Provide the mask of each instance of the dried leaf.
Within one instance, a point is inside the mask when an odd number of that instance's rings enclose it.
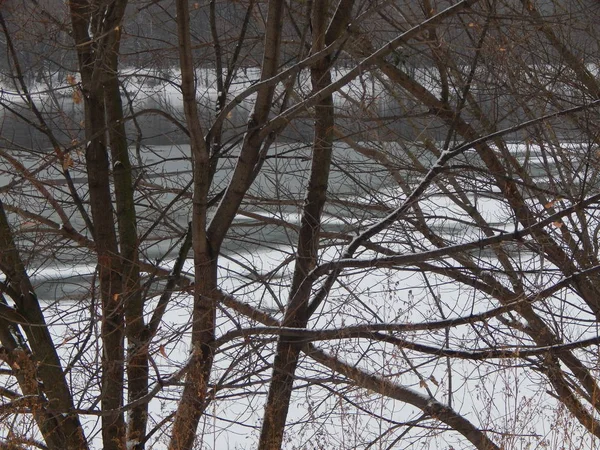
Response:
[[[559,221],[555,221],[554,223],[553,221],[553,225],[558,228],[561,228],[563,226],[563,222]]]
[[[563,199],[559,197],[545,204],[544,207],[547,209],[552,208],[555,204],[555,203],[560,201]]]
[[[69,85],[73,86],[77,84],[76,78],[72,75],[68,74],[70,75],[67,75],[66,80],[67,81]]]
[[[63,170],[67,170],[72,167],[74,166],[74,162],[70,155],[68,153],[64,156],[62,166],[63,166]]]
[[[420,384],[421,389],[422,388],[426,388],[428,387],[426,381],[423,379],[421,379],[419,384]]]
[[[73,91],[72,98],[74,103],[77,104],[81,104],[81,103],[83,99],[81,92],[79,89],[75,88]]]
[[[72,340],[75,337],[72,335],[70,336],[66,336],[58,346],[60,346],[59,347]]]
[[[112,299],[113,297],[113,301],[118,301],[120,297],[121,294],[119,293],[114,293]]]
[[[439,387],[439,383],[433,375],[432,374],[429,378],[430,381],[437,387]]]
[[[160,353],[163,357],[168,359],[168,356],[165,349],[164,345],[160,345],[159,350]]]

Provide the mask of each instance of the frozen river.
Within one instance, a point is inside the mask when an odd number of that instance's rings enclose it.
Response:
[[[127,122],[132,162],[136,179],[136,194],[139,236],[144,238],[140,248],[146,261],[169,261],[177,252],[180,238],[187,228],[191,210],[190,185],[191,177],[190,149],[185,134],[161,115],[147,113]],[[284,246],[293,250],[309,173],[311,128],[300,121],[291,131],[272,147],[261,171],[254,182],[223,246],[224,254],[230,256]],[[384,156],[401,175],[407,186],[415,185],[425,172],[412,169],[416,163],[406,156],[411,152],[425,169],[435,163],[431,154],[406,143],[382,141],[355,141],[354,147],[342,142],[336,143],[324,220],[325,232],[352,235],[382,217],[401,202],[404,195],[389,171],[371,156],[374,152]],[[84,222],[71,203],[64,180],[55,164],[45,167],[45,155],[51,154],[47,137],[5,110],[2,115],[2,137],[12,156],[24,164],[56,197],[76,230],[89,237]],[[82,296],[87,290],[94,262],[88,251],[82,251],[74,246],[63,248],[64,242],[49,240],[49,246],[62,246],[51,250],[52,257],[33,251],[27,257],[40,297],[48,299]],[[74,164],[71,170],[76,187],[85,200],[87,179],[84,160],[85,141],[80,134],[81,105],[75,104],[69,96],[55,99],[64,114],[50,123],[52,131],[61,143],[78,146],[78,151],[72,152]],[[51,206],[41,198],[5,158],[0,163],[0,186],[17,183],[6,195],[5,202],[55,221],[58,217]],[[464,214],[440,192],[429,192],[422,206],[432,218],[434,228],[450,235],[468,234],[467,228],[444,218]],[[472,185],[472,190],[481,189],[476,198],[469,194],[492,225],[501,230],[508,225],[497,200],[498,194],[484,186]],[[211,195],[216,196],[225,188],[234,167],[239,146],[233,144],[228,157],[222,159],[214,178]],[[181,110],[172,106],[177,101],[167,95],[149,95],[135,103],[140,110],[169,109],[177,120],[183,121]],[[541,157],[523,145],[511,144],[511,150],[517,158],[527,158],[528,170],[543,185],[545,171]],[[24,221],[12,215],[25,248],[34,249],[44,231],[33,221]],[[231,113],[230,133],[225,135],[225,142],[246,122],[248,105],[242,104]],[[208,123],[214,113],[207,109],[202,109],[203,118]],[[41,103],[41,107],[48,107],[48,114],[58,105]],[[143,140],[135,142],[136,136],[144,136]]]

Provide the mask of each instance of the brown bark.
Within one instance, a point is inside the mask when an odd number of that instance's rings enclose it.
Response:
[[[123,415],[120,409],[123,405],[124,373],[124,337],[122,267],[118,251],[110,188],[108,154],[104,137],[105,126],[104,117],[104,100],[101,93],[90,91],[86,99],[86,114],[89,145],[86,154],[86,163],[92,216],[94,223],[96,248],[98,259],[98,274],[102,306],[102,320],[101,333],[103,341],[102,376],[102,409],[108,412],[103,417],[103,443],[105,449],[120,450],[125,443],[125,425]],[[92,137],[98,133],[99,137]]]
[[[215,252],[217,254],[244,197],[252,181],[255,167],[259,160],[259,151],[266,136],[260,136],[260,130],[267,121],[272,107],[275,85],[268,84],[258,90],[254,107],[250,115],[240,152],[232,178],[208,228],[207,235]],[[283,18],[283,2],[273,0],[268,3],[267,21],[264,44],[264,52],[261,67],[261,81],[267,80],[276,75],[279,67],[279,56],[281,44],[281,25]]]
[[[115,199],[123,286],[122,299],[125,317],[125,333],[127,340],[127,372],[128,402],[132,403],[148,394],[148,342],[146,342],[146,329],[143,317],[144,301],[140,284],[139,257],[139,243],[137,231],[132,172],[124,120],[120,89],[117,74],[120,33],[116,31],[106,36],[115,36],[107,44],[107,57],[109,70],[105,74],[105,102],[107,114],[107,126],[113,164],[113,177],[115,189]],[[145,437],[148,412],[148,403],[142,402],[133,407],[128,413],[127,430],[127,441],[140,443]],[[109,23],[120,23],[120,19],[116,18]],[[143,446],[138,445],[135,450],[142,450]]]
[[[122,410],[124,386],[124,300],[123,267],[118,248],[112,202],[110,172],[106,135],[107,130],[106,115],[110,107],[109,117],[113,118],[119,106],[112,97],[106,102],[105,93],[115,95],[114,80],[111,87],[109,81],[117,72],[117,58],[115,53],[118,48],[121,22],[127,2],[118,0],[108,5],[96,5],[83,0],[77,0],[70,3],[73,34],[77,46],[85,108],[86,154],[86,163],[92,218],[94,222],[94,238],[98,260],[98,272],[102,309],[102,320],[101,331],[103,343],[101,390],[102,409],[107,412],[102,416],[102,429],[103,445],[106,450],[122,450],[126,444],[126,429]],[[120,146],[114,151],[123,152],[123,137],[117,138],[116,123],[111,128],[111,141]],[[88,28],[99,38],[92,38],[88,33]]]
[[[309,317],[308,308],[312,284],[303,282],[317,263],[322,211],[325,204],[332,153],[334,122],[333,96],[329,95],[321,100],[315,107],[315,128],[311,169],[298,240],[296,263],[288,302],[282,325],[286,327],[305,328]],[[259,446],[260,450],[273,450],[281,448],[286,421],[301,347],[293,339],[280,338],[277,346],[272,375],[262,426]],[[321,51],[332,40],[337,38],[336,34],[342,29],[352,9],[353,2],[341,1],[338,10],[338,15],[332,22],[337,28],[330,34],[327,30],[329,4],[328,0],[315,0],[312,13],[313,39],[312,52]],[[312,85],[315,93],[331,83],[330,58],[324,58],[313,66],[311,70]]]
[[[47,326],[40,306],[14,241],[2,202],[0,202],[0,269],[8,279],[13,299],[16,305],[16,314],[24,320],[10,321],[0,317],[0,341],[7,352],[8,361],[15,370],[15,374],[24,395],[36,396],[42,407],[38,410],[36,405],[33,409],[35,418],[49,448],[54,450],[65,449],[86,449],[87,445],[78,416],[72,413],[74,406],[60,360]],[[15,341],[14,335],[19,335],[18,326],[22,326],[31,349],[23,348],[24,343]]]
[[[169,449],[174,450],[191,449],[195,440],[198,423],[205,406],[209,380],[212,364],[216,314],[216,284],[217,270],[214,246],[207,238],[206,227],[208,200],[208,191],[210,183],[210,159],[200,122],[196,101],[195,78],[189,22],[189,3],[185,0],[177,0],[176,5],[179,48],[179,58],[182,77],[182,89],[185,116],[190,135],[193,169],[193,178],[192,245],[194,256],[195,281],[194,286],[194,300],[192,320],[192,347],[189,367],[183,392],[175,417]]]
[[[128,343],[127,360],[128,402],[134,402],[148,393],[148,346],[145,340],[146,329],[143,318],[144,301],[140,285],[139,260],[138,248],[139,242],[137,233],[132,174],[123,120],[122,108],[117,77],[112,77],[107,81],[105,95],[109,125],[109,135],[113,165],[113,177],[115,185],[115,198],[123,283],[122,298],[126,323],[125,332]],[[147,417],[147,403],[142,403],[132,408],[128,420],[127,441],[138,442],[145,436]]]

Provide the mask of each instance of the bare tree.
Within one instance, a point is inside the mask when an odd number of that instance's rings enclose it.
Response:
[[[477,1],[435,2],[329,0],[156,2],[116,0],[20,1],[4,2],[0,14],[4,53],[1,63],[2,145],[0,149],[0,326],[2,446],[13,448],[183,449],[221,447],[296,448],[512,448],[593,446],[600,435],[598,419],[599,219],[598,65],[597,6],[590,2]]]

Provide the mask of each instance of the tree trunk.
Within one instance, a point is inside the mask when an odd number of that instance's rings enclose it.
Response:
[[[118,246],[112,202],[109,160],[106,139],[107,124],[105,119],[121,115],[116,109],[120,107],[120,99],[111,98],[119,95],[113,81],[111,86],[110,79],[115,77],[118,69],[116,52],[119,44],[121,23],[127,1],[115,1],[98,12],[97,7],[84,0],[70,2],[73,35],[77,45],[85,109],[86,153],[86,163],[92,219],[94,223],[94,238],[98,260],[98,273],[102,310],[102,320],[101,329],[103,349],[102,357],[101,400],[102,408],[106,412],[102,417],[102,427],[103,445],[106,450],[122,450],[126,444],[125,420],[122,412],[124,387],[124,301],[123,268]],[[115,152],[123,152],[124,131],[119,137],[116,122],[111,128],[111,143],[116,145]],[[92,39],[89,30],[97,36]],[[107,103],[105,96],[111,96]],[[97,20],[102,15],[103,21]]]
[[[195,276],[191,342],[193,343],[182,397],[176,412],[169,449],[174,450],[191,449],[195,440],[198,423],[206,404],[206,397],[213,359],[213,348],[216,314],[216,300],[217,262],[213,252],[213,248],[206,235],[208,196],[211,175],[209,153],[204,138],[196,103],[195,76],[189,25],[189,5],[187,0],[176,0],[180,66],[182,77],[182,89],[185,115],[190,135],[193,170],[192,242]]]
[[[315,108],[315,127],[312,162],[309,182],[303,211],[299,236],[296,262],[288,304],[282,325],[286,327],[305,328],[309,317],[308,306],[312,287],[312,283],[306,281],[310,272],[315,266],[317,262],[322,210],[325,206],[332,152],[334,120],[333,97],[329,95],[321,100]],[[259,450],[275,450],[281,448],[288,411],[301,347],[293,339],[281,337],[279,340],[273,365],[273,372],[263,419],[259,446]],[[326,46],[326,31],[329,6],[327,0],[315,0],[312,13],[313,39],[312,52],[318,52]],[[330,58],[326,57],[311,67],[312,89],[316,92],[331,83]],[[351,4],[346,7],[351,10]]]

